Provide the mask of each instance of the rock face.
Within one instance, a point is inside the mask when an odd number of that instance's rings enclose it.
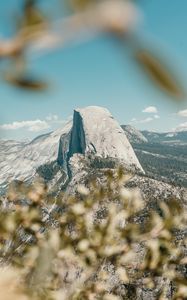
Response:
[[[69,159],[75,154],[89,155],[90,154],[103,158],[112,158],[116,159],[121,163],[125,165],[130,168],[133,167],[137,170],[143,172],[143,170],[135,154],[133,149],[128,140],[123,130],[118,123],[112,116],[108,110],[103,108],[94,106],[92,106],[82,109],[78,109],[74,111],[73,124],[70,136],[69,149],[68,154],[64,155],[64,151],[60,150],[63,154],[64,157]],[[65,146],[63,141],[62,148]],[[67,146],[65,150],[67,152]]]
[[[73,121],[68,122],[64,127],[53,132],[38,137],[29,143],[16,144],[14,148],[9,147],[7,151],[0,160],[0,186],[5,187],[8,181],[17,180],[23,180],[27,181],[32,180],[37,174],[37,169],[46,164],[51,167],[51,163],[54,162],[60,166],[65,174],[69,174],[73,161],[76,161],[75,157],[78,156],[86,157],[90,155],[105,159],[114,159],[119,163],[124,165],[129,169],[133,168],[139,172],[144,172],[126,136],[123,130],[107,109],[99,107],[92,106],[81,109],[76,109],[74,112]],[[1,149],[5,146],[7,150],[7,143],[11,145],[7,141],[4,145],[2,142]]]

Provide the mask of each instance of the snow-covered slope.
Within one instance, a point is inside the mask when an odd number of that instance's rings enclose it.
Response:
[[[0,186],[5,187],[7,183],[13,180],[22,180],[27,181],[32,180],[37,173],[37,169],[41,166],[55,162],[62,167],[64,173],[72,172],[68,169],[72,166],[73,157],[77,155],[85,157],[89,155],[97,156],[105,159],[110,158],[116,159],[119,163],[142,172],[143,170],[125,134],[123,130],[117,122],[113,118],[107,109],[92,106],[82,109],[78,109],[74,111],[73,124],[71,120],[63,127],[53,132],[38,137],[29,143],[22,143],[10,141],[3,141],[0,145],[1,154],[0,155]]]
[[[147,143],[148,141],[148,139],[138,130],[134,127],[130,125],[124,125],[120,126],[122,127],[125,132],[125,133],[127,137],[131,143]]]

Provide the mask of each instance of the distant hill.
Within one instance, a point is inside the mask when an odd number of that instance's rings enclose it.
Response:
[[[187,145],[187,131],[169,132],[164,133],[160,133],[149,131],[142,131],[143,136],[150,142],[153,143],[163,143],[174,144],[179,145],[177,144],[183,145]]]
[[[121,126],[125,132],[126,135],[128,139],[131,143],[147,143],[148,141],[148,139],[138,130],[134,127],[130,125],[123,125]]]
[[[146,173],[149,177],[171,183],[175,185],[179,185],[187,187],[187,131],[181,132],[176,132],[160,133],[149,131],[139,131],[133,127],[128,125],[121,125],[129,139],[140,162]]]

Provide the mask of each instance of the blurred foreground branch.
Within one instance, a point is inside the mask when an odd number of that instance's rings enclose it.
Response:
[[[57,47],[63,47],[72,42],[78,39],[83,41],[87,36],[92,37],[102,32],[108,32],[129,46],[134,54],[136,60],[148,73],[154,81],[160,87],[176,98],[180,98],[185,95],[175,76],[172,76],[170,70],[167,70],[167,66],[156,57],[150,51],[139,46],[138,41],[131,43],[131,36],[133,33],[133,29],[139,22],[139,13],[137,8],[132,1],[124,0],[105,0],[101,1],[71,1],[75,10],[72,15],[50,23],[42,15],[36,5],[36,1],[26,1],[23,11],[23,15],[17,35],[13,38],[9,40],[0,40],[0,55],[1,59],[8,58],[14,61],[14,72],[10,71],[5,74],[5,79],[16,86],[32,89],[42,89],[47,86],[42,82],[37,82],[34,78],[30,78],[26,73],[25,64],[20,64],[21,60],[25,59],[25,53],[31,51],[52,50]]]

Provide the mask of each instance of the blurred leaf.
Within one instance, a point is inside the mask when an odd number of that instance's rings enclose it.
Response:
[[[36,80],[33,78],[32,78],[21,76],[17,75],[19,76],[6,76],[5,80],[11,84],[19,88],[21,88],[29,90],[45,90],[47,87],[48,86],[46,82],[38,80]]]
[[[47,22],[46,18],[45,18],[36,5],[36,1],[34,0],[26,0],[23,9],[23,14],[18,23],[18,30],[21,30],[21,33],[28,34],[26,33],[30,34],[30,31],[35,32],[35,31],[39,31],[42,29],[44,29]]]
[[[137,60],[144,68],[158,85],[173,96],[179,98],[183,97],[184,93],[182,89],[179,85],[177,81],[165,67],[156,57],[146,50],[141,50],[137,52],[136,57]]]

